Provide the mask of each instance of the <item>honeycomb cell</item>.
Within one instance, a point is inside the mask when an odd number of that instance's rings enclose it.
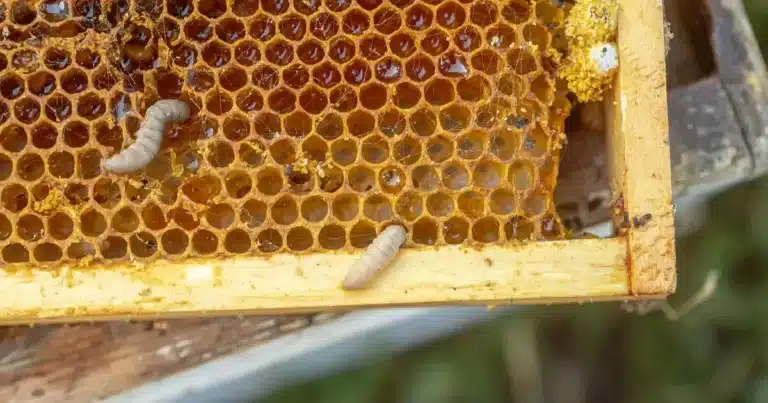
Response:
[[[58,71],[64,69],[71,64],[72,60],[70,55],[68,51],[56,48],[49,48],[45,53],[43,58],[43,62],[46,67],[51,70]]]
[[[510,50],[507,54],[507,66],[516,73],[522,75],[530,74],[538,70],[537,60],[533,54],[529,50],[521,48],[516,48]]]
[[[33,255],[36,261],[41,262],[54,262],[59,260],[63,257],[63,253],[60,247],[54,243],[50,243],[46,242],[38,245],[34,248]]]
[[[361,154],[366,161],[373,164],[383,163],[389,156],[389,145],[383,137],[379,136],[374,136],[366,139],[363,143],[361,149]]]
[[[280,172],[276,169],[271,167],[260,170],[257,174],[256,178],[257,186],[257,190],[263,194],[270,196],[275,195],[283,188],[283,178]]]
[[[110,101],[110,110],[115,121],[120,121],[130,112],[132,108],[131,101],[128,95],[123,93],[119,93],[114,95]],[[175,87],[169,86],[165,89],[172,89]],[[164,91],[165,93],[160,96],[166,95],[170,95]]]
[[[525,161],[517,161],[509,165],[507,177],[509,184],[515,189],[519,191],[525,191],[531,188],[536,182],[536,173],[535,166]]]
[[[320,89],[313,86],[313,87],[308,88],[301,93],[299,99],[299,104],[306,112],[317,115],[324,111],[328,105],[329,101],[324,92]],[[336,100],[333,102],[345,102],[342,100]]]
[[[365,58],[372,61],[376,61],[385,55],[387,50],[387,44],[384,38],[378,35],[369,35],[361,40],[359,44],[360,54]]]
[[[461,99],[468,102],[476,102],[485,99],[491,95],[491,85],[488,80],[479,75],[476,75],[468,78],[459,80],[456,85],[458,94]]]
[[[293,65],[283,71],[282,76],[284,83],[291,88],[296,89],[300,89],[304,87],[309,81],[310,77],[308,70],[304,67],[300,65]]]
[[[111,221],[111,227],[118,232],[126,233],[130,233],[136,230],[140,224],[140,219],[137,213],[130,207],[123,207],[114,214]]]
[[[113,208],[118,204],[122,197],[120,188],[118,184],[109,179],[103,178],[96,182],[93,188],[93,199],[100,205],[106,208]]]
[[[439,6],[436,11],[436,21],[442,26],[447,29],[454,29],[460,27],[465,23],[467,16],[464,7],[455,2],[447,2]]]
[[[10,13],[11,21],[16,24],[22,25],[26,25],[30,24],[35,20],[37,16],[37,12],[32,6],[33,4],[23,0],[17,0],[13,2],[10,8]]]
[[[29,214],[20,217],[16,224],[17,232],[18,236],[24,240],[29,242],[41,239],[45,233],[43,221],[38,216]]]
[[[7,151],[14,153],[22,151],[26,146],[28,141],[25,129],[19,125],[11,124],[13,125],[6,126],[0,133],[0,145]]]
[[[258,248],[261,252],[268,253],[272,253],[278,251],[282,247],[283,243],[282,237],[279,232],[273,229],[266,229],[261,231],[257,237]]]
[[[82,233],[87,236],[96,237],[103,233],[107,227],[107,222],[103,214],[94,209],[88,209],[80,215],[80,228]]]
[[[221,40],[227,43],[234,43],[246,36],[246,26],[240,21],[233,18],[226,18],[217,22],[215,30],[217,37]]]
[[[14,115],[18,121],[27,124],[32,124],[40,117],[41,111],[41,106],[36,100],[26,97],[15,102],[14,107]]]
[[[295,161],[297,153],[296,148],[293,141],[289,139],[283,139],[274,143],[270,148],[270,154],[275,162],[281,165],[287,165]]]
[[[261,165],[265,162],[266,155],[264,148],[261,144],[254,142],[250,143],[245,143],[240,145],[238,149],[238,157],[240,161],[241,161],[249,167],[253,168]]]
[[[422,149],[421,143],[416,139],[412,137],[405,137],[395,143],[393,149],[393,155],[398,163],[405,165],[411,165],[418,161],[421,157]]]
[[[214,90],[209,93],[206,98],[206,109],[212,113],[216,115],[223,115],[227,113],[231,110],[234,105],[232,98],[225,92],[218,90]]]
[[[351,134],[356,137],[363,137],[374,131],[375,127],[375,117],[370,113],[365,111],[357,110],[348,115],[347,120],[347,126]]]
[[[24,154],[17,160],[16,167],[17,175],[22,179],[28,181],[34,181],[40,178],[45,172],[45,164],[42,158],[36,154]]]
[[[119,81],[119,77],[116,75],[111,73],[109,69],[101,67],[94,73],[92,82],[95,88],[99,90],[109,90],[115,86]]]
[[[377,235],[375,227],[370,222],[362,221],[357,223],[351,228],[349,236],[350,240],[350,245],[355,248],[367,248],[373,241]]]
[[[402,20],[400,16],[400,12],[392,8],[386,7],[376,11],[376,12],[373,16],[373,24],[376,30],[383,34],[388,35],[392,34],[400,28],[402,24]]]
[[[470,12],[470,19],[472,23],[481,27],[486,27],[497,21],[499,13],[497,5],[490,1],[483,1],[479,2],[475,2],[471,7]]]
[[[412,80],[420,82],[425,81],[432,77],[435,73],[436,69],[434,62],[426,55],[421,54],[411,58],[406,62],[405,69],[407,76]]]
[[[401,62],[393,58],[385,58],[377,63],[375,67],[376,74],[376,78],[380,81],[386,83],[391,83],[395,82],[401,78],[403,69],[403,66]]]
[[[229,196],[236,199],[242,198],[249,194],[252,188],[252,182],[250,176],[244,171],[233,171],[228,173],[225,178],[225,185]]]
[[[434,17],[433,12],[425,6],[420,4],[416,4],[406,10],[405,17],[405,21],[406,25],[413,30],[418,31],[423,30],[432,26],[432,22]]]
[[[89,196],[88,187],[82,184],[76,183],[71,183],[66,186],[64,190],[64,194],[68,201],[70,205],[78,206],[85,203],[89,201]]]
[[[226,229],[234,223],[235,219],[235,211],[229,204],[219,203],[220,204],[215,204],[209,207],[204,213],[205,218],[208,224],[217,229]]]
[[[410,56],[418,49],[414,40],[409,34],[405,33],[398,33],[389,37],[389,47],[392,53],[402,58],[405,58]]]
[[[254,14],[258,11],[259,7],[259,0],[233,0],[230,5],[232,11],[236,16],[241,17],[246,17],[250,16]]]
[[[346,243],[346,231],[342,226],[336,225],[326,225],[320,231],[318,237],[318,241],[321,247],[328,250],[335,250],[343,248]]]
[[[311,15],[316,12],[320,8],[321,4],[321,0],[293,0],[293,8],[300,13],[306,15]]]
[[[90,149],[78,153],[78,169],[80,177],[84,179],[91,179],[96,177],[102,173],[101,163],[103,159],[101,152],[95,149]],[[60,158],[64,163],[62,166],[62,174],[68,172],[68,167],[69,159],[65,154]],[[50,173],[54,174],[53,166]]]
[[[459,30],[454,34],[453,43],[462,51],[469,53],[479,48],[482,44],[482,36],[478,30],[470,25]]]
[[[50,95],[56,88],[56,78],[50,73],[46,71],[38,71],[27,78],[27,87],[31,93],[40,97],[44,97]],[[0,83],[0,88],[2,88],[3,83]]]
[[[308,138],[302,142],[302,151],[303,155],[311,160],[321,162],[325,160],[327,155],[329,151],[327,143],[317,136],[313,136]]]
[[[234,53],[235,61],[239,64],[246,67],[251,66],[258,62],[261,58],[261,53],[258,46],[254,41],[242,41],[237,44],[234,49]],[[191,64],[188,63],[185,65],[190,66],[194,64],[193,60]]]
[[[224,247],[228,252],[238,254],[246,253],[250,249],[251,245],[251,240],[249,234],[245,231],[241,229],[233,229],[226,234],[224,241]]]
[[[408,192],[401,195],[397,200],[395,207],[396,214],[407,221],[412,221],[418,218],[423,213],[424,207],[424,202],[421,196],[420,196],[415,192]]]
[[[534,217],[539,216],[546,212],[549,207],[549,195],[542,191],[538,190],[530,193],[523,203],[523,209],[527,217]]]
[[[347,39],[340,38],[342,39],[337,39],[330,45],[328,53],[330,58],[337,63],[342,64],[349,62],[354,57],[356,52],[356,48],[354,44]]]
[[[535,231],[535,224],[527,218],[520,216],[513,216],[504,224],[504,230],[507,240],[512,241],[521,241],[530,240]]]
[[[123,137],[122,132],[119,127],[115,126],[111,127],[104,123],[95,125],[96,136],[96,140],[100,145],[111,148],[114,150],[122,149],[123,141]],[[67,122],[64,128],[65,136],[67,131],[82,132],[88,133],[88,126],[81,122],[77,121]]]
[[[367,62],[357,59],[345,66],[343,75],[346,82],[353,85],[357,86],[370,80],[373,76],[372,72]]]
[[[263,108],[264,101],[259,92],[253,89],[247,88],[238,93],[235,101],[238,108],[242,111],[247,113],[257,111]]]
[[[120,259],[126,256],[128,248],[128,244],[125,239],[115,236],[108,236],[101,241],[100,247],[101,255],[106,259]]]
[[[531,132],[526,135],[522,143],[522,150],[533,157],[540,157],[546,154],[548,148],[549,136],[540,125],[537,125]]]
[[[192,244],[193,250],[197,253],[201,255],[207,255],[216,252],[218,245],[218,239],[216,235],[212,232],[208,230],[200,229],[193,234],[192,240]]]
[[[200,18],[196,18],[189,21],[184,24],[184,32],[186,37],[196,42],[205,42],[213,37],[214,31],[214,26],[210,24],[207,20]]]
[[[79,97],[77,103],[77,111],[78,115],[88,120],[94,120],[103,115],[106,110],[106,106],[104,100],[94,93],[88,93]]]
[[[472,238],[476,241],[484,243],[491,243],[499,241],[500,237],[500,226],[498,221],[492,217],[484,217],[474,223],[472,227]]]
[[[23,263],[29,261],[29,252],[26,247],[19,243],[12,243],[5,246],[2,250],[2,254],[3,260],[7,263]]]
[[[191,67],[196,64],[198,55],[197,49],[194,47],[187,44],[182,44],[172,49],[172,59],[175,65],[182,67]],[[240,62],[239,58],[237,62]]]
[[[523,32],[523,39],[533,44],[541,49],[545,49],[550,47],[550,34],[547,28],[541,25],[537,24],[529,24],[524,27]]]
[[[395,166],[389,166],[379,171],[378,179],[380,187],[387,193],[399,193],[405,185],[405,173],[399,168]]]
[[[48,160],[48,168],[51,175],[58,178],[69,178],[74,174],[75,166],[75,159],[73,155],[65,151],[60,152],[55,152],[49,155]]]
[[[431,165],[422,165],[415,167],[411,174],[412,183],[415,189],[427,192],[430,191],[435,190],[440,182],[440,179],[437,171],[435,167]]]
[[[512,0],[507,3],[507,5],[501,9],[501,14],[504,19],[515,24],[526,22],[531,16],[532,12],[531,3],[527,0]]]
[[[339,30],[339,23],[334,15],[326,12],[323,12],[313,17],[310,22],[310,31],[312,35],[321,40],[327,40],[335,36]],[[331,9],[333,11],[337,11],[332,9]]]
[[[340,112],[348,112],[354,109],[357,105],[358,100],[355,91],[350,87],[344,85],[340,85],[330,92],[330,102],[333,107]]]
[[[530,85],[531,92],[535,95],[538,100],[547,105],[551,104],[554,100],[554,88],[552,84],[549,80],[546,74],[542,74],[532,81]]]
[[[465,191],[459,195],[457,200],[459,209],[464,215],[470,218],[476,218],[482,216],[485,210],[485,199],[483,195],[476,191]]]
[[[364,166],[358,166],[352,168],[349,172],[348,177],[348,181],[351,188],[356,191],[361,193],[366,192],[374,188],[376,181],[374,171]]]
[[[170,255],[178,255],[185,252],[189,243],[189,236],[181,229],[174,228],[167,231],[161,236],[161,244],[164,251]]]
[[[141,212],[142,220],[147,228],[151,230],[159,230],[163,229],[167,226],[168,222],[163,211],[161,207],[154,203],[149,203],[143,207]]]
[[[70,101],[64,96],[60,94],[55,94],[46,100],[45,115],[51,120],[55,122],[62,122],[71,116],[72,112],[72,106]]]
[[[294,251],[304,251],[310,248],[313,244],[314,240],[311,231],[303,227],[297,227],[289,230],[286,239],[287,246]]]
[[[4,180],[9,178],[13,172],[13,163],[7,155],[0,153],[0,181]]]
[[[425,100],[433,106],[441,106],[449,103],[453,101],[455,97],[455,90],[453,85],[448,79],[436,78],[427,83],[424,89]]]
[[[88,78],[85,72],[81,70],[77,69],[67,69],[60,79],[62,89],[67,92],[71,94],[79,93],[85,90],[88,86]]]
[[[181,34],[181,30],[178,24],[173,20],[169,18],[164,18],[159,21],[156,27],[159,35],[166,43],[171,44],[176,43],[179,39]]]
[[[428,195],[426,202],[427,210],[431,215],[439,217],[444,216],[450,216],[454,210],[454,202],[452,197],[448,193],[442,192],[439,192]]]
[[[494,75],[500,73],[504,67],[504,61],[494,50],[484,49],[474,54],[471,59],[471,65],[473,69],[480,71],[488,75]]]
[[[0,95],[9,100],[16,99],[24,93],[25,88],[25,84],[23,79],[19,76],[15,74],[11,73],[0,78]]]
[[[132,254],[140,258],[148,258],[154,255],[158,249],[158,243],[156,238],[150,232],[142,231],[131,236],[128,241],[130,248]]]
[[[367,31],[371,27],[371,22],[367,14],[360,10],[354,9],[344,15],[342,19],[342,30],[347,34],[357,36],[361,35]]]
[[[184,182],[182,189],[182,193],[192,201],[199,204],[209,204],[212,199],[221,193],[222,187],[220,179],[213,175],[209,174],[206,175],[194,177]]]
[[[20,70],[26,73],[33,72],[39,68],[39,57],[37,51],[32,49],[22,49],[14,52],[11,58],[11,64],[15,69]]]
[[[425,52],[433,56],[438,56],[447,50],[450,45],[447,34],[443,31],[439,29],[434,29],[427,32],[421,40],[420,45]]]
[[[169,211],[169,218],[174,222],[180,227],[187,230],[192,230],[198,227],[200,223],[199,218],[197,214],[183,208],[179,207],[180,208],[175,208]]]
[[[469,230],[469,222],[463,218],[459,217],[452,217],[443,223],[442,228],[443,237],[446,243],[454,245],[463,243],[468,238]]]
[[[515,212],[517,205],[516,198],[514,192],[507,189],[501,188],[493,191],[490,198],[490,209],[492,213],[500,215],[505,215]]]
[[[513,130],[507,128],[503,128],[492,132],[489,147],[491,152],[498,158],[503,161],[511,160],[515,155],[520,145],[520,135]]]

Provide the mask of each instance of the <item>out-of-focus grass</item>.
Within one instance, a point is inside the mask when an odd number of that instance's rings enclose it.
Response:
[[[710,269],[721,271],[721,281],[713,298],[676,322],[671,322],[658,312],[642,317],[625,313],[615,304],[536,308],[479,327],[470,331],[407,354],[371,364],[361,369],[285,390],[266,400],[271,403],[286,402],[346,403],[369,402],[440,403],[533,401],[664,403],[768,402],[768,228],[768,178],[731,190],[711,201],[709,219],[700,231],[678,242],[679,283],[677,296],[672,298],[673,306],[696,292]],[[768,3],[764,0],[745,0],[765,55],[768,50]],[[523,396],[520,380],[535,380],[542,384],[539,399],[530,400],[530,393]],[[518,343],[509,341],[527,340],[520,337],[532,325],[534,330],[533,341]]]

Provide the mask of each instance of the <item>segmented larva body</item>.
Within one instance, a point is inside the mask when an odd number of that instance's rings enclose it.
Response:
[[[157,101],[147,109],[144,120],[138,132],[136,141],[118,154],[107,159],[104,163],[105,170],[117,173],[125,173],[137,171],[145,167],[156,155],[162,143],[165,125],[171,121],[186,121],[190,115],[190,109],[184,101],[168,99]]]
[[[342,288],[348,290],[359,289],[365,287],[374,276],[388,265],[395,257],[400,248],[406,239],[406,231],[404,227],[397,225],[391,225],[379,234],[368,247],[364,254],[353,263],[342,283]]]

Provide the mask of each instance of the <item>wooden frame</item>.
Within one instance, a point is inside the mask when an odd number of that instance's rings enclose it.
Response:
[[[327,253],[297,256],[249,257],[200,262],[159,261],[142,267],[128,262],[101,270],[63,266],[60,271],[11,268],[0,272],[0,324],[168,316],[316,311],[376,306],[443,304],[474,304],[539,303],[665,297],[675,290],[675,259],[666,95],[663,14],[660,2],[620,0],[619,25],[619,56],[621,61],[616,82],[606,103],[609,132],[616,220],[619,235],[608,239],[589,239],[480,247],[453,246],[403,251],[393,264],[369,290],[343,292],[338,285],[355,256],[347,253]]]

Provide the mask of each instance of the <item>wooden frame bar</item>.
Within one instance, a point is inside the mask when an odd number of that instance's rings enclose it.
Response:
[[[159,261],[145,266],[129,263],[95,268],[62,267],[59,271],[13,268],[0,271],[0,323],[25,323],[45,321],[67,321],[164,316],[316,311],[376,306],[443,304],[504,304],[516,302],[542,303],[667,296],[675,287],[673,216],[668,138],[662,4],[654,1],[620,0],[619,33],[620,68],[608,103],[610,150],[620,232],[616,238],[590,239],[487,246],[480,248],[455,245],[404,251],[370,289],[351,292],[340,290],[339,283],[356,255],[345,253],[323,253],[294,256],[287,254],[268,257],[249,257],[200,262]]]

